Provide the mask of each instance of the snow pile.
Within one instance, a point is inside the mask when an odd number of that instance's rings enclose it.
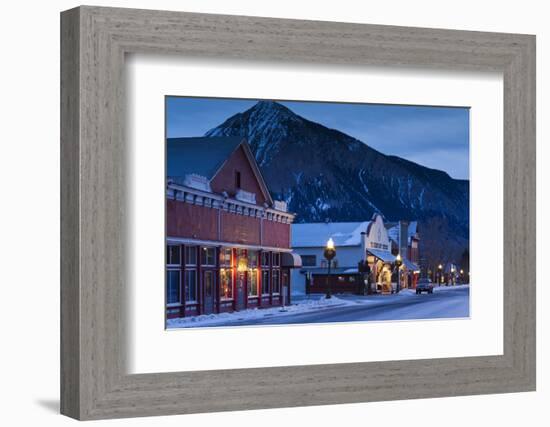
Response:
[[[351,301],[347,301],[333,296],[327,300],[324,295],[305,299],[289,306],[281,307],[272,307],[263,309],[255,308],[228,313],[213,314],[171,319],[167,319],[167,328],[174,328],[206,326],[217,326],[243,321],[277,316],[277,317],[302,313],[319,310],[326,308],[339,306],[354,305],[355,303]]]
[[[433,288],[434,292],[440,292],[452,290],[467,288],[469,287],[469,284],[460,284],[462,285],[457,285],[451,286],[453,285],[445,286],[446,285],[438,286],[434,286]]]

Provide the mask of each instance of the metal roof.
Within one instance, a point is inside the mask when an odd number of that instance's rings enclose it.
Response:
[[[330,237],[332,238],[336,247],[349,246],[357,246],[361,245],[361,232],[366,232],[370,221],[363,222],[334,222],[314,223],[292,224],[292,236],[291,247],[324,247]]]
[[[166,160],[167,166],[167,177],[178,183],[182,183],[185,176],[189,174],[196,174],[211,180],[230,155],[245,140],[241,137],[198,137],[194,138],[167,138]]]

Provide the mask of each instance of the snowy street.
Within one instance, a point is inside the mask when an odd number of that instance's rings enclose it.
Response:
[[[295,299],[292,306],[286,307],[287,311],[283,311],[279,308],[272,308],[261,310],[256,309],[239,312],[168,320],[167,328],[178,328],[224,326],[269,325],[344,322],[394,320],[432,319],[445,318],[460,318],[469,317],[469,285],[450,287],[434,287],[434,294],[426,294],[416,295],[413,290],[404,290],[398,294],[392,295],[376,295],[368,296],[346,295],[334,295],[329,301],[319,294]]]

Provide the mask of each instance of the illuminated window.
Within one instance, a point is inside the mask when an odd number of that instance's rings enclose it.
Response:
[[[232,249],[230,248],[222,248],[220,251],[220,265],[223,266],[231,266],[231,261]]]
[[[248,253],[248,264],[249,268],[256,268],[258,264],[258,253],[257,251],[249,250]]]
[[[232,269],[230,268],[221,268],[220,271],[220,297],[223,299],[233,299],[233,290]]]
[[[249,270],[248,273],[248,295],[251,296],[258,296],[258,279],[257,274],[258,276],[257,270],[253,269],[255,270]]]

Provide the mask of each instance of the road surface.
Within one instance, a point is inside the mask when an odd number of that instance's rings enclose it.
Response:
[[[469,287],[459,287],[442,289],[431,294],[410,295],[379,295],[366,297],[338,295],[337,299],[342,300],[342,305],[336,305],[313,311],[279,315],[274,313],[258,318],[239,318],[228,320],[221,324],[211,326],[276,325],[289,324],[323,323],[392,320],[430,319],[447,318],[460,318],[469,317]]]

